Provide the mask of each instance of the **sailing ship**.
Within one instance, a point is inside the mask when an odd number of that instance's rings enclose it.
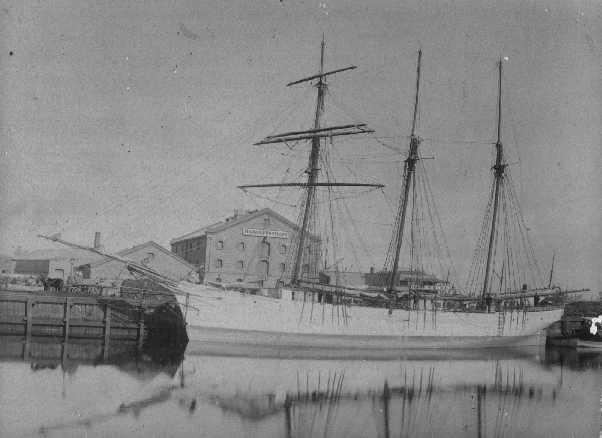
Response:
[[[385,306],[355,305],[358,291],[339,283],[322,284],[305,269],[312,251],[306,251],[306,241],[312,230],[310,226],[315,221],[317,189],[324,188],[329,191],[334,187],[383,187],[378,184],[321,181],[321,170],[323,145],[334,137],[364,134],[374,132],[363,123],[329,126],[322,126],[326,80],[333,74],[354,70],[355,66],[324,71],[324,41],[322,41],[319,73],[287,84],[313,83],[317,91],[313,128],[268,136],[255,145],[308,141],[311,145],[305,183],[258,184],[239,186],[243,190],[270,187],[300,187],[304,192],[297,240],[293,247],[291,269],[280,299],[207,289],[200,292],[191,287],[187,292],[200,302],[196,308],[188,312],[189,334],[192,339],[203,341],[208,350],[214,353],[238,351],[247,353],[265,348],[300,352],[318,348],[331,355],[335,349],[371,352],[378,348],[396,355],[411,348],[462,349],[527,345],[542,345],[545,340],[545,328],[562,317],[562,304],[546,304],[546,298],[560,296],[560,289],[542,287],[528,289],[526,277],[516,273],[523,263],[537,266],[510,180],[501,139],[502,61],[499,62],[497,136],[491,196],[467,288],[462,292],[447,282],[443,290],[435,291],[425,288],[422,283],[423,271],[411,268],[414,277],[407,291],[399,288],[399,264],[405,228],[410,221],[410,239],[414,244],[414,219],[418,216],[409,210],[416,207],[417,164],[422,160],[419,151],[421,139],[416,133],[422,51],[418,52],[415,95],[409,149],[405,159],[400,200],[382,278],[386,279],[385,287],[371,291]],[[517,244],[526,254],[526,262],[518,258]],[[521,234],[516,242],[509,234],[512,230]],[[371,292],[363,290],[364,297]]]

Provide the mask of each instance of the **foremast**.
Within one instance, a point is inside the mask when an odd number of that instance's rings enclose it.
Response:
[[[410,143],[409,152],[404,165],[403,193],[398,213],[397,228],[394,235],[395,247],[395,253],[393,262],[388,281],[387,292],[391,296],[394,292],[400,254],[403,239],[409,195],[410,187],[415,176],[415,172],[416,164],[419,159],[418,150],[420,143],[420,138],[415,134],[416,126],[419,96],[421,60],[422,52],[423,51],[419,50],[417,64],[416,87]]]
[[[308,184],[302,225],[291,278],[292,284],[297,284],[299,279],[299,274],[301,267],[301,262],[306,239],[311,210],[315,200],[316,183],[318,179],[319,168],[318,168],[320,152],[320,137],[314,136],[311,140],[312,143],[307,172],[307,184]],[[326,86],[323,75],[325,42],[323,38],[321,43],[320,66],[318,81],[316,85],[317,91],[316,108],[314,122],[314,130],[319,131],[320,129],[321,118],[324,108],[324,94]]]
[[[500,188],[503,182],[506,165],[504,159],[503,146],[501,140],[501,120],[502,108],[501,104],[502,80],[502,59],[500,58],[498,65],[498,107],[497,130],[497,138],[495,146],[496,150],[496,161],[493,167],[494,173],[494,188],[493,211],[486,262],[483,287],[481,296],[483,299],[489,294],[492,253],[494,245],[496,233],[496,226],[499,208]]]
[[[280,134],[271,135],[254,144],[257,145],[294,142],[304,140],[311,140],[311,149],[307,168],[305,172],[307,176],[307,183],[256,184],[239,186],[241,189],[269,187],[303,187],[306,191],[303,213],[299,231],[298,244],[294,256],[293,268],[291,274],[291,285],[299,285],[303,256],[303,251],[308,237],[312,214],[315,214],[316,198],[316,187],[368,187],[383,188],[383,184],[374,184],[347,182],[319,182],[321,142],[323,138],[370,133],[375,132],[367,128],[365,123],[358,123],[326,127],[321,127],[321,121],[324,110],[324,99],[327,88],[325,77],[338,73],[358,68],[355,66],[351,66],[324,72],[325,41],[323,37],[321,44],[319,73],[287,84],[289,86],[316,80],[317,97],[313,128],[309,130],[287,132]]]

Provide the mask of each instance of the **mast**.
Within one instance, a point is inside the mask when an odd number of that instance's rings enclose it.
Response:
[[[493,167],[494,173],[494,185],[495,183],[493,210],[486,264],[484,281],[482,293],[482,299],[488,294],[491,265],[492,252],[494,244],[499,203],[499,197],[500,187],[503,182],[506,164],[504,164],[503,147],[501,140],[501,113],[502,71],[502,59],[500,58],[498,65],[499,76],[498,77],[498,109],[497,132],[497,140],[495,145],[496,149],[496,161]]]
[[[387,289],[388,294],[394,291],[396,275],[398,271],[398,267],[400,252],[402,244],[409,192],[412,180],[414,177],[416,163],[418,160],[418,148],[421,140],[415,134],[419,94],[420,76],[421,60],[422,50],[418,50],[416,90],[413,115],[412,128],[411,132],[409,153],[404,166],[404,179],[403,184],[404,192],[400,209],[400,218],[396,232],[396,251]]]
[[[307,234],[308,223],[315,196],[315,189],[319,171],[318,167],[320,152],[320,137],[314,136],[312,139],[312,145],[309,159],[307,184],[308,186],[302,225],[300,232],[298,245],[291,280],[295,285],[298,281],[304,247]],[[314,125],[314,130],[320,130],[320,120],[324,107],[324,93],[326,86],[323,77],[325,40],[324,42],[324,36],[321,45],[320,65],[319,78],[317,84],[317,95]]]

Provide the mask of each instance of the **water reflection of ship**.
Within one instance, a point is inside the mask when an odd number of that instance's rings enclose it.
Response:
[[[554,403],[562,390],[562,376],[556,369],[541,367],[541,357],[491,360],[431,360],[366,362],[350,361],[296,361],[262,360],[256,364],[253,359],[227,358],[227,379],[223,382],[207,377],[223,374],[224,359],[187,356],[186,368],[204,371],[187,376],[187,385],[180,395],[182,406],[187,407],[193,401],[208,401],[211,406],[219,406],[224,413],[254,424],[280,424],[288,436],[430,436],[431,432],[445,432],[446,426],[463,435],[479,436],[498,435],[503,428],[512,428],[526,420],[521,409],[531,412]],[[261,369],[261,373],[252,370]]]
[[[146,425],[153,412],[169,412],[172,421],[188,423],[187,430],[203,430],[211,436],[239,436],[243,430],[246,436],[384,436],[432,436],[444,434],[454,436],[569,436],[567,422],[577,427],[575,436],[590,436],[581,432],[589,430],[581,409],[571,420],[557,420],[565,415],[567,402],[581,406],[575,397],[588,385],[576,384],[575,373],[567,372],[563,380],[562,367],[545,365],[547,357],[489,360],[418,360],[362,362],[358,361],[296,361],[231,357],[227,358],[188,355],[177,376],[169,372],[169,378],[153,378],[136,385],[133,378],[123,381],[130,389],[82,416],[65,415],[43,421],[40,431],[61,433],[69,429],[87,428],[119,418],[120,424],[143,421]],[[551,433],[542,433],[541,423],[549,421],[558,427]],[[97,373],[119,379],[115,374],[106,372],[112,367],[100,367]],[[119,369],[139,380],[139,375],[119,365]],[[79,378],[79,385],[89,385],[88,381]]]
[[[492,375],[455,381],[443,378],[439,375],[442,370],[436,366],[413,368],[403,370],[400,382],[385,381],[381,387],[360,390],[345,388],[345,371],[332,372],[327,376],[304,376],[298,380],[296,390],[287,392],[284,397],[272,393],[250,397],[212,397],[211,401],[226,411],[253,421],[258,421],[281,414],[284,422],[287,437],[335,436],[426,436],[441,419],[462,422],[462,428],[466,435],[483,436],[491,435],[499,436],[519,414],[519,409],[528,403],[555,402],[562,381],[552,378],[535,379],[535,375],[525,376],[524,368],[509,366],[498,361],[494,365]],[[488,382],[487,377],[494,377]]]

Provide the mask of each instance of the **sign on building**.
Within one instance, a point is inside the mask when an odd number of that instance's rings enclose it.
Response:
[[[288,239],[289,233],[284,231],[270,230],[250,228],[243,228],[243,235],[261,237],[267,237],[283,239]]]

